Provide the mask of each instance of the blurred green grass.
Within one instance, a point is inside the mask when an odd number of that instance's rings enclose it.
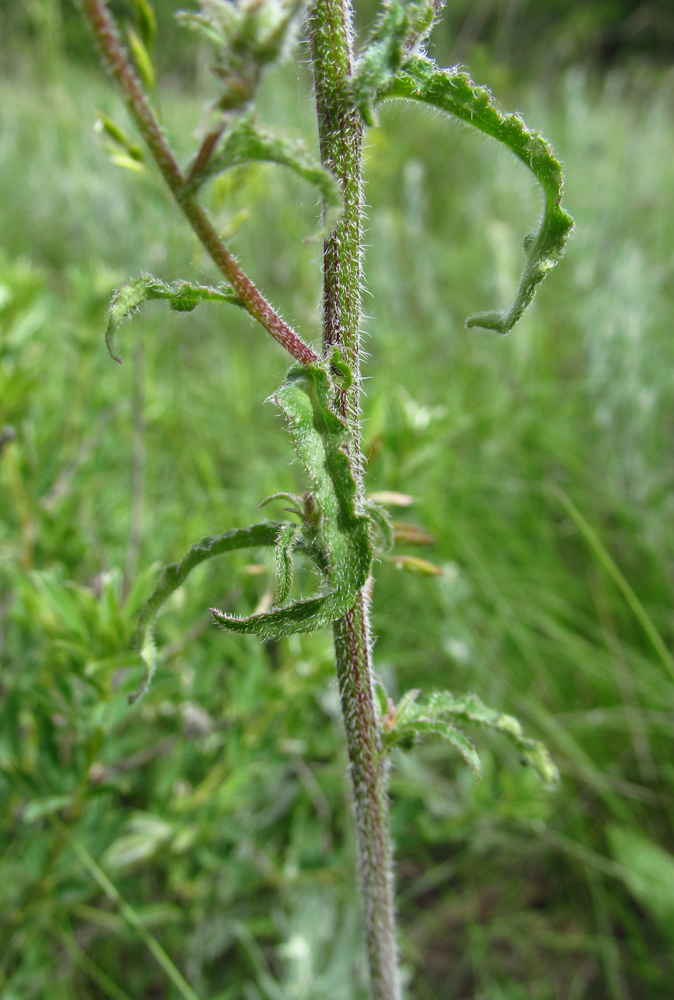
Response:
[[[674,684],[661,657],[606,566],[605,552],[625,577],[668,649],[672,643],[672,466],[674,254],[674,104],[670,78],[610,75],[600,87],[573,71],[548,88],[498,95],[550,138],[567,168],[567,203],[578,225],[566,259],[544,285],[524,320],[508,339],[462,328],[468,313],[505,304],[519,275],[521,238],[538,216],[537,194],[524,170],[492,144],[417,108],[388,108],[367,146],[367,371],[364,425],[371,490],[400,490],[417,499],[400,517],[429,530],[436,542],[425,554],[445,569],[438,579],[415,577],[382,563],[375,591],[376,663],[393,695],[413,686],[475,692],[546,740],[563,773],[562,789],[549,796],[500,742],[480,740],[487,771],[480,786],[443,748],[425,747],[397,761],[392,786],[403,960],[414,1000],[628,1000],[665,997],[673,980],[674,870],[672,827]],[[251,612],[270,585],[270,565],[240,556],[204,567],[175,598],[157,627],[162,661],[151,693],[135,710],[125,705],[141,669],[128,647],[135,613],[151,588],[158,564],[180,556],[197,537],[256,520],[263,496],[304,485],[279,418],[264,402],[287,367],[281,351],[237,311],[207,306],[185,317],[151,304],[121,331],[122,369],[105,354],[102,336],[109,293],[144,268],[165,279],[214,280],[213,271],[151,173],[135,175],[111,165],[92,128],[97,108],[125,120],[103,78],[63,66],[52,81],[25,76],[0,80],[0,233],[0,422],[17,432],[0,456],[0,801],[0,1000],[179,996],[147,950],[78,861],[70,838],[83,842],[204,1000],[354,1000],[365,996],[346,770],[327,633],[266,645],[214,631],[204,610],[211,604]],[[213,209],[245,266],[308,338],[319,336],[320,248],[307,241],[318,219],[312,192],[284,173],[260,167],[234,172],[211,191]],[[263,118],[313,136],[308,81],[287,68],[264,85]],[[200,102],[173,85],[162,104],[168,130],[183,151],[200,119]],[[596,532],[603,550],[590,546],[560,489]]]

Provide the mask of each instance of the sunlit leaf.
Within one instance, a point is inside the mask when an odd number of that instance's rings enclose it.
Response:
[[[133,6],[135,11],[140,35],[147,49],[151,48],[155,38],[157,27],[156,16],[152,4],[147,0],[130,0]]]

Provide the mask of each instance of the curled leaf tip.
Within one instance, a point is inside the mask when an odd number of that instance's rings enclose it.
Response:
[[[150,275],[144,274],[139,278],[129,281],[114,292],[110,303],[105,340],[108,351],[113,359],[121,365],[121,359],[116,350],[116,336],[120,323],[137,310],[143,302],[153,299],[167,300],[172,311],[183,312],[191,312],[202,301],[219,301],[240,306],[244,305],[233,290],[224,284],[215,288],[195,284],[185,281],[177,281],[171,284],[166,283]]]
[[[468,318],[467,327],[481,327],[505,334],[511,330],[533,299],[537,286],[562,257],[573,226],[573,220],[561,204],[563,185],[562,169],[547,140],[536,131],[528,129],[520,115],[504,113],[498,106],[487,88],[476,85],[468,75],[455,69],[439,69],[435,62],[425,57],[415,55],[407,59],[389,82],[378,91],[377,100],[395,97],[418,101],[437,108],[465,122],[507,146],[533,173],[541,186],[544,199],[544,211],[538,230],[527,235],[524,240],[525,264],[513,302],[506,311],[480,312]]]

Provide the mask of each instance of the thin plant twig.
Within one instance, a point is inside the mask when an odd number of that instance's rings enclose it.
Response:
[[[143,93],[104,0],[81,0],[83,11],[93,31],[106,64],[119,87],[126,105],[163,177],[195,233],[221,272],[238,295],[248,312],[298,361],[308,364],[317,360],[318,356],[279,315],[259,291],[225,246],[203,208],[187,191],[184,177],[153,112]]]

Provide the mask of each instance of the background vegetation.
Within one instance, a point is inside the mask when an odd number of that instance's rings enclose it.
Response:
[[[674,807],[673,518],[674,80],[663,46],[633,23],[671,25],[670,5],[529,3],[452,5],[440,43],[478,66],[473,73],[550,138],[567,167],[567,203],[578,224],[567,258],[509,339],[462,328],[467,313],[507,301],[519,273],[521,238],[539,210],[527,173],[493,145],[418,109],[390,109],[371,135],[367,162],[370,385],[365,412],[371,490],[398,490],[416,499],[395,516],[436,539],[422,554],[444,569],[433,579],[380,565],[375,595],[378,670],[391,688],[470,690],[519,717],[547,742],[564,775],[560,791],[548,795],[498,740],[484,744],[487,772],[480,785],[443,748],[424,747],[397,761],[392,788],[403,955],[414,1000],[662,1000],[674,983]],[[36,1],[0,7],[15,44],[4,47],[0,98],[0,440],[0,1000],[167,999],[181,995],[148,951],[148,932],[171,956],[201,1000],[359,1000],[365,993],[344,756],[328,635],[299,636],[272,645],[217,632],[204,611],[211,604],[250,614],[271,585],[270,564],[239,556],[206,565],[177,596],[158,625],[161,666],[150,695],[133,710],[125,703],[141,672],[128,648],[135,616],[162,562],[180,556],[197,537],[257,519],[256,504],[268,493],[303,486],[277,414],[261,404],[281,379],[287,360],[242,316],[210,306],[184,317],[151,305],[122,332],[123,368],[112,364],[101,341],[110,290],[145,268],[163,278],[214,276],[150,171],[120,169],[92,128],[99,109],[125,121],[68,7]],[[239,255],[293,323],[318,338],[319,249],[306,241],[316,222],[313,194],[272,167],[233,172],[212,187],[212,207]],[[164,117],[175,140],[199,126],[205,78],[196,49],[173,65],[168,31]],[[265,82],[265,120],[314,134],[308,79],[291,65]],[[138,915],[134,928],[83,862],[85,850]],[[612,52],[596,39],[624,39]]]

